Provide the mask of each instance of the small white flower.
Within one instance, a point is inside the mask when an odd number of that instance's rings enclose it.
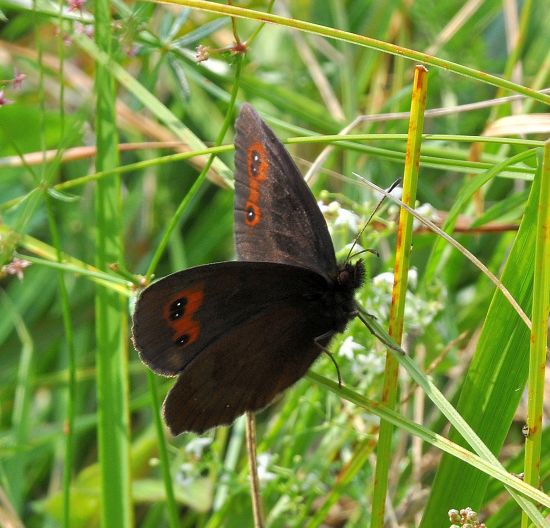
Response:
[[[185,452],[189,453],[198,458],[200,458],[203,452],[212,442],[212,438],[206,437],[197,437],[190,441],[185,447]]]
[[[176,484],[182,487],[187,487],[192,484],[195,478],[195,469],[193,464],[187,463],[182,463],[179,468],[175,476]]]
[[[394,272],[384,272],[372,278],[372,282],[375,287],[385,288],[388,287],[392,288],[394,283]],[[408,274],[408,287],[414,289],[415,289],[418,281],[418,273],[416,268],[410,268]]]
[[[319,200],[318,205],[323,215],[327,216],[333,219],[334,227],[347,226],[352,231],[358,231],[361,221],[360,217],[352,211],[343,208],[339,202],[333,201],[328,204],[325,204]]]
[[[261,483],[265,483],[274,480],[276,477],[276,475],[268,470],[268,467],[271,463],[273,456],[269,453],[265,452],[258,455],[257,458],[257,465],[258,477]]]
[[[414,209],[418,214],[427,219],[433,221],[431,222],[436,222],[440,219],[435,208],[429,203],[424,203]],[[425,225],[421,221],[414,217],[413,222],[413,231]]]
[[[350,243],[345,245],[343,249],[342,248],[341,252],[347,255],[350,251],[352,249],[354,250],[351,254],[351,258],[352,258],[356,255],[361,254],[365,252],[365,248],[364,248],[358,243]]]
[[[337,214],[339,213],[341,206],[339,202],[337,201],[333,201],[329,203],[327,207],[327,211],[328,213]]]
[[[409,269],[408,276],[408,284],[409,288],[414,289],[412,290],[417,289],[416,288],[418,281],[418,273],[417,269],[413,267]]]
[[[358,215],[351,211],[340,207],[339,213],[335,221],[335,226],[346,226],[350,231],[355,232],[359,230],[360,223],[360,219]]]
[[[380,423],[380,418],[376,415],[366,413],[362,413],[361,416],[362,417],[365,424],[365,425],[378,426]]]
[[[362,345],[354,341],[352,336],[347,336],[344,341],[340,347],[338,354],[350,360],[354,359],[356,351],[361,351],[365,350]]]
[[[362,366],[364,370],[368,371],[371,375],[375,375],[383,372],[385,368],[385,357],[373,351],[367,354],[362,354],[358,355],[356,359],[358,363]]]
[[[384,272],[374,277],[373,276],[372,282],[374,286],[378,286],[381,287],[385,285],[393,286],[394,279],[394,275],[393,272]]]
[[[403,188],[401,186],[397,186],[389,193],[391,196],[397,199],[401,200],[403,192]]]

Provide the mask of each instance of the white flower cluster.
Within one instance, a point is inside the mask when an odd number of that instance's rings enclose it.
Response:
[[[323,215],[329,222],[329,230],[332,225],[335,228],[346,226],[351,232],[357,232],[361,225],[361,219],[357,214],[350,210],[346,209],[337,201],[333,201],[327,204],[319,200],[318,205]]]
[[[414,293],[418,282],[418,273],[416,269],[410,268],[408,276],[408,283],[407,296],[405,306],[405,318],[408,330],[421,331],[429,325],[443,308],[446,297],[446,290],[442,287],[438,289],[437,296],[432,295],[428,300]],[[393,272],[384,272],[374,277],[371,282],[372,286],[369,293],[364,302],[364,308],[382,321],[387,320],[389,316],[393,284]]]

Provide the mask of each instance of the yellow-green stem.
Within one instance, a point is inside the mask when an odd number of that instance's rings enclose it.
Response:
[[[403,202],[413,207],[416,199],[420,151],[422,136],[427,85],[427,69],[418,65],[415,71],[408,135],[407,150],[403,182]],[[413,217],[405,210],[401,208],[397,238],[397,249],[394,273],[394,282],[391,305],[389,334],[397,343],[401,342],[411,246]],[[388,422],[381,422],[377,452],[372,513],[372,527],[383,527],[389,470],[391,461],[391,450],[394,427]],[[390,408],[394,408],[397,397],[397,389],[398,364],[394,356],[387,353],[382,402]]]
[[[538,209],[533,291],[532,326],[530,344],[530,353],[528,383],[528,400],[527,433],[525,444],[524,481],[535,487],[540,487],[540,473],[542,430],[542,423],[547,340],[548,336],[548,321],[550,310],[550,139],[545,145],[542,166],[541,182]],[[530,521],[527,515],[523,512],[521,527],[527,528]]]

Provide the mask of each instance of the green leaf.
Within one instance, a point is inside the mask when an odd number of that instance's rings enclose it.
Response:
[[[529,330],[519,319],[518,315],[498,290],[494,295],[466,378],[460,396],[457,409],[493,453],[498,453],[507,435],[524,388],[528,370],[529,346]],[[443,456],[422,521],[421,527],[439,526],[446,521],[448,509],[468,506],[477,511],[482,504],[489,480],[486,475],[449,456]],[[538,170],[530,195],[527,207],[502,276],[502,281],[523,309],[529,315],[531,307],[535,233],[534,229],[541,173]],[[449,438],[460,445],[466,445],[456,431],[452,431]]]

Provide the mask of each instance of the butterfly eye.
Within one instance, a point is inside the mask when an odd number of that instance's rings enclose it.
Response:
[[[350,281],[350,274],[348,270],[344,269],[339,272],[337,278],[337,282],[341,285],[345,285],[349,283]]]

